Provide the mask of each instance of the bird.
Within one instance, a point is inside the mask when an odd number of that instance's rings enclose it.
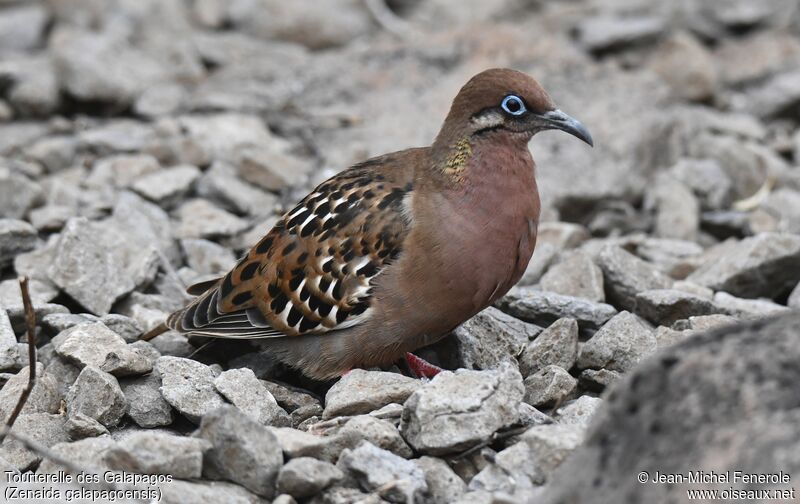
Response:
[[[197,296],[185,307],[169,315],[161,330],[171,329],[183,333],[219,338],[264,340],[265,352],[314,380],[331,380],[356,368],[383,367],[404,359],[417,377],[432,377],[441,370],[412,353],[434,342],[500,298],[522,277],[535,247],[540,208],[534,161],[527,145],[534,134],[547,130],[562,130],[593,146],[592,136],[582,123],[558,109],[538,81],[523,72],[496,67],[476,74],[458,92],[433,144],[378,156],[351,166],[321,183],[276,222],[273,228],[224,276],[188,287],[187,293]]]

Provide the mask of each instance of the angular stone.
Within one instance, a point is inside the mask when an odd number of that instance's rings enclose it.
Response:
[[[96,420],[107,427],[116,426],[126,411],[127,405],[122,391],[116,378],[93,366],[85,366],[81,372],[75,382],[70,388],[66,398],[68,415],[73,415],[79,413]]]
[[[800,279],[800,236],[777,233],[763,233],[756,236],[746,238],[730,248],[727,254],[704,264],[687,278],[691,281],[718,290],[724,291],[736,296],[750,298],[763,296],[774,297],[793,288]]]
[[[278,404],[273,396],[257,378],[252,370],[245,368],[239,368],[222,372],[214,381],[214,385],[218,392],[226,398],[235,406],[251,418],[264,425],[283,426],[288,426],[290,422],[288,414]]]
[[[14,425],[13,430],[38,444],[49,447],[62,442],[68,441],[68,436],[65,427],[65,416],[46,413],[30,413],[20,415]],[[42,455],[29,450],[19,441],[15,439],[7,439],[0,447],[0,458],[4,459],[9,463],[10,467],[18,471],[25,471],[31,469],[42,459]]]
[[[290,412],[302,407],[312,405],[320,406],[320,402],[317,398],[310,394],[287,385],[264,380],[260,381],[273,396],[281,407]]]
[[[118,314],[109,314],[100,318],[100,320],[104,325],[123,338],[127,343],[135,343],[142,334],[144,332],[139,324],[132,318]]]
[[[559,250],[575,248],[590,238],[590,233],[585,227],[578,224],[563,222],[544,222],[539,225],[537,232],[537,245],[544,243],[552,245]]]
[[[553,473],[567,457],[571,453],[583,443],[585,429],[581,425],[575,424],[550,424],[534,426],[520,436],[520,442],[527,446],[529,453],[529,463],[535,467],[541,476],[541,480],[535,480],[534,483],[542,484],[550,478]]]
[[[274,495],[278,473],[283,463],[283,455],[277,437],[264,426],[253,420],[232,406],[223,406],[209,413],[203,417],[197,436],[210,442],[213,447],[205,454],[203,475],[213,479],[226,479],[239,484],[257,494],[269,499]]]
[[[42,413],[56,413],[59,409],[61,396],[58,391],[58,386],[53,376],[44,371],[44,367],[41,363],[37,363],[36,370],[36,384],[32,390],[21,412],[25,414]],[[0,422],[5,423],[15,408],[22,392],[27,386],[29,378],[29,367],[25,367],[5,382],[0,393]]]
[[[709,300],[697,295],[682,291],[671,289],[656,289],[642,292],[637,295],[635,313],[643,318],[656,324],[668,326],[678,320],[688,318],[692,316],[708,315],[716,313],[720,310]]]
[[[783,313],[789,310],[789,308],[767,299],[744,299],[733,296],[724,291],[715,293],[713,301],[718,310],[726,314],[742,319],[754,319],[763,318]]]
[[[525,287],[514,287],[504,297],[497,301],[496,306],[503,311],[517,318],[542,326],[546,326],[561,318],[573,318],[582,326],[599,327],[618,313],[612,305],[601,303],[595,303],[584,299],[547,292]]]
[[[579,250],[562,254],[558,262],[551,266],[542,277],[538,285],[544,290],[574,297],[584,298],[594,302],[605,302],[605,297],[602,272],[587,253]]]
[[[367,441],[360,443],[354,450],[344,450],[336,466],[352,476],[363,490],[378,493],[389,502],[404,503],[410,500],[414,501],[421,498],[427,491],[427,485],[423,471],[413,462],[399,457],[387,451],[376,447]]]
[[[536,339],[528,343],[519,359],[520,372],[526,377],[535,373],[546,366],[555,365],[567,370],[571,369],[576,362],[578,351],[578,324],[574,319],[562,318],[552,324],[540,333]]]
[[[636,295],[640,292],[655,289],[669,289],[673,282],[670,278],[659,272],[649,264],[619,247],[608,246],[601,251],[597,259],[600,267],[603,271],[606,290],[609,296],[608,300],[616,306],[629,310],[634,310],[636,301]]]
[[[86,366],[95,366],[116,376],[124,376],[147,373],[152,369],[152,365],[148,359],[126,344],[124,339],[101,323],[95,322],[85,322],[72,327],[59,334],[54,340],[56,352],[60,355],[82,368]]]
[[[503,361],[513,362],[522,351],[530,339],[536,336],[542,329],[537,326],[528,324],[508,315],[493,307],[489,307],[454,329],[453,334],[457,344],[460,366],[469,369],[489,369],[497,367]]]
[[[277,489],[279,493],[288,494],[296,498],[303,498],[313,496],[329,486],[343,479],[344,475],[341,470],[332,464],[309,457],[301,457],[291,460],[281,468],[277,481]]]
[[[570,375],[566,370],[558,366],[550,365],[539,370],[535,373],[524,379],[525,393],[523,400],[530,405],[538,407],[546,407],[561,403],[573,395],[577,387],[577,380]]]
[[[499,369],[483,371],[459,370],[455,372],[442,371],[429,383],[412,394],[404,405],[401,427],[401,432],[411,446],[419,452],[433,455],[451,453],[471,447],[490,436],[499,429],[514,423],[519,417],[518,407],[524,392],[521,375],[513,365],[505,363]]]
[[[380,448],[391,452],[403,458],[410,458],[413,454],[411,449],[400,434],[393,423],[367,415],[358,415],[347,421],[336,433],[336,442],[344,448],[355,448],[363,439]]]
[[[105,463],[113,469],[133,473],[156,474],[169,474],[174,478],[187,479],[199,479],[202,473],[204,452],[211,448],[211,443],[204,439],[195,438],[155,431],[140,431],[127,434],[105,453],[104,458]]]
[[[591,368],[604,368],[610,370],[622,372],[628,371],[638,362],[655,351],[656,347],[656,341],[653,331],[642,319],[624,310],[607,323],[584,344],[580,351],[577,362],[577,366],[582,369]]]
[[[558,255],[559,249],[555,246],[549,243],[539,243],[537,239],[537,244],[532,257],[524,273],[517,286],[526,286],[536,284],[547,270],[553,263]]]
[[[583,395],[578,398],[565,404],[556,411],[555,416],[556,422],[560,424],[575,424],[584,427],[588,427],[598,408],[602,406],[603,400],[599,398],[587,395]]]
[[[75,440],[82,439],[89,437],[95,437],[109,434],[109,430],[103,425],[95,419],[80,413],[75,413],[68,418],[65,424],[65,428],[71,439]]]
[[[201,418],[208,413],[217,409],[223,405],[224,401],[214,387],[215,374],[211,368],[199,362],[189,359],[170,356],[162,356],[156,362],[155,368],[161,376],[162,384],[160,388],[163,398],[177,410],[195,424],[200,423]]]
[[[127,415],[140,427],[147,428],[170,425],[174,416],[171,405],[164,399],[160,391],[162,380],[156,371],[147,375],[133,378],[125,378],[120,381],[120,385],[128,405]]]
[[[35,228],[27,222],[19,220],[0,218],[0,268],[11,264],[16,256],[21,253],[29,251],[35,247],[38,236]]]
[[[13,370],[16,366],[20,357],[18,349],[18,342],[6,310],[0,307],[0,371],[4,371]]]
[[[463,494],[466,490],[466,485],[462,479],[456,474],[444,460],[438,458],[427,456],[423,456],[418,459],[414,459],[416,463],[424,472],[430,498],[432,504],[448,504]]]
[[[248,226],[247,222],[215,206],[206,200],[200,199],[194,199],[186,202],[179,207],[177,213],[180,223],[177,233],[181,238],[210,238],[230,236],[245,230]]]
[[[579,376],[579,383],[582,388],[596,392],[601,392],[620,379],[621,373],[606,369],[601,369],[597,370],[593,369],[584,369]]]
[[[26,177],[10,170],[4,167],[0,167],[0,216],[11,219],[20,219],[25,216],[27,212],[42,200],[42,189],[37,183],[33,182]]]
[[[90,222],[84,218],[73,218],[68,221],[59,240],[54,261],[47,272],[53,282],[89,311],[97,315],[108,314],[114,302],[137,287],[149,283],[155,276],[159,258],[155,249],[148,245],[138,244],[134,246],[117,227],[103,223]]]
[[[147,199],[156,203],[163,207],[172,207],[180,200],[185,197],[201,174],[197,167],[190,165],[181,165],[153,172],[139,178],[131,185],[132,189]]]
[[[179,251],[173,238],[174,229],[168,216],[163,209],[145,200],[134,193],[128,191],[124,191],[118,194],[109,225],[115,226],[120,229],[124,229],[129,241],[138,244],[147,244],[162,252],[172,263],[177,263],[180,256]]]
[[[734,317],[728,315],[717,314],[711,315],[690,317],[686,320],[676,322],[673,326],[674,329],[681,330],[690,330],[698,332],[705,331],[736,324],[739,321]]]
[[[330,388],[326,394],[323,418],[331,418],[336,416],[353,415],[370,412],[391,403],[402,403],[415,391],[422,386],[421,381],[395,373],[354,369]]]

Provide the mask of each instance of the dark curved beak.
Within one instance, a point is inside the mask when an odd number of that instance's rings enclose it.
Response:
[[[539,116],[547,127],[564,131],[582,140],[593,147],[593,140],[591,135],[587,128],[582,123],[558,109],[547,112]]]

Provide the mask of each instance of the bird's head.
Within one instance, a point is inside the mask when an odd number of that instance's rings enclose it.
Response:
[[[465,136],[475,137],[496,133],[509,134],[526,142],[535,134],[544,130],[556,129],[564,131],[582,140],[591,146],[593,142],[591,135],[585,126],[557,108],[548,94],[534,78],[521,72],[509,69],[490,69],[473,76],[461,89],[454,100],[436,143],[449,143]]]

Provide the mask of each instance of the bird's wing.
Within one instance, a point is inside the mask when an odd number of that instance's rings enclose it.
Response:
[[[170,316],[166,325],[183,332],[223,338],[263,338],[325,333],[363,323],[371,314],[373,281],[400,253],[410,225],[404,199],[413,192],[412,175],[397,158],[403,152],[374,159],[353,167],[322,183],[279,221],[267,235],[225,276],[214,283],[188,306]]]

